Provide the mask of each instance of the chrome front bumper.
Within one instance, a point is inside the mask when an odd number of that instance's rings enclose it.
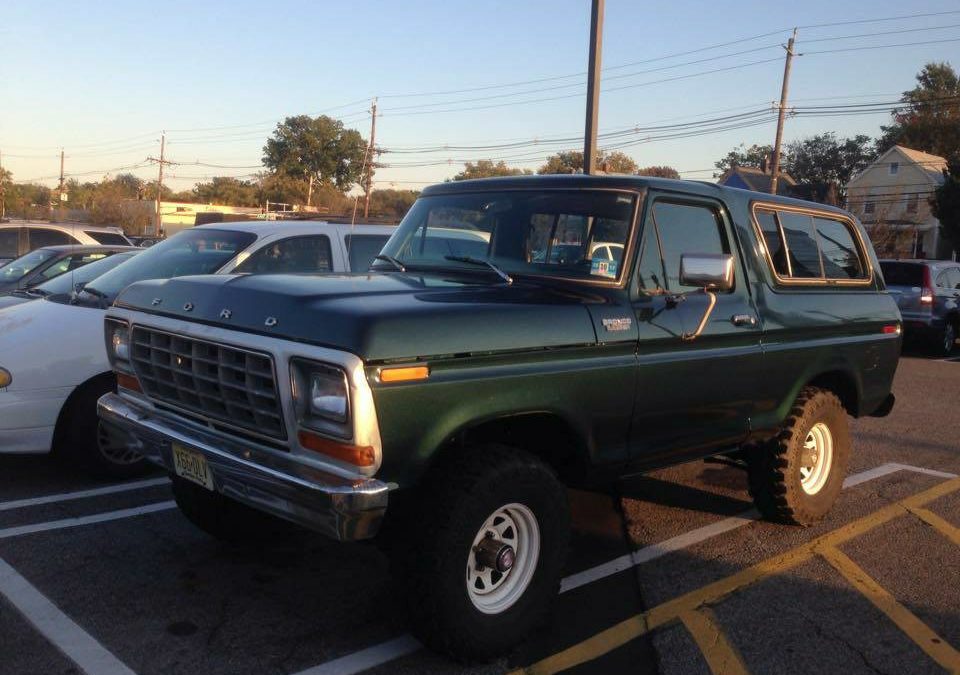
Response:
[[[128,435],[130,448],[173,473],[174,469],[171,446],[173,442],[201,453],[206,459],[217,491],[244,504],[294,522],[342,541],[368,539],[377,533],[387,507],[389,487],[386,483],[375,479],[346,480],[312,468],[281,452],[245,442],[135,403],[116,394],[107,394],[98,401],[98,414],[105,425]]]

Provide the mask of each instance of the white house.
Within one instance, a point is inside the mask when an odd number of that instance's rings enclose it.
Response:
[[[900,146],[893,146],[846,184],[848,208],[859,217],[868,231],[880,257],[919,258],[952,258],[952,247],[941,237],[938,220],[931,213],[930,200],[934,190],[944,182],[943,171],[947,165],[945,158]]]

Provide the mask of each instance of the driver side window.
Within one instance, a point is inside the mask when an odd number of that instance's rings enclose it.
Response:
[[[681,285],[679,277],[681,258],[684,253],[709,254],[721,254],[730,253],[730,247],[723,224],[718,212],[710,206],[664,201],[657,201],[652,210],[652,223],[654,227],[650,229],[658,234],[666,277],[665,288],[672,292],[687,292],[697,290],[698,287]]]

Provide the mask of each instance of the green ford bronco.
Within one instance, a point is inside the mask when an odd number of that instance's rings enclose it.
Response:
[[[901,315],[885,287],[874,252],[856,219],[836,208],[704,183],[621,176],[535,176],[446,183],[425,189],[367,274],[190,277],[137,283],[126,289],[106,316],[105,338],[120,389],[98,402],[105,433],[169,470],[177,503],[187,519],[217,537],[247,537],[272,514],[340,540],[388,540],[416,635],[429,646],[464,660],[487,659],[520,642],[548,612],[564,570],[569,524],[566,486],[598,487],[630,474],[709,456],[727,455],[748,468],[751,495],[766,518],[805,526],[822,518],[839,495],[852,448],[847,416],[886,415],[894,405],[891,387],[901,347]]]

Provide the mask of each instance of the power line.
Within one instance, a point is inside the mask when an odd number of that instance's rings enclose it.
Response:
[[[959,42],[960,38],[911,42],[880,45],[851,47],[847,48],[840,48],[808,52],[804,52],[800,55],[805,56],[843,52],[847,52],[894,48],[900,47],[926,45]]]

